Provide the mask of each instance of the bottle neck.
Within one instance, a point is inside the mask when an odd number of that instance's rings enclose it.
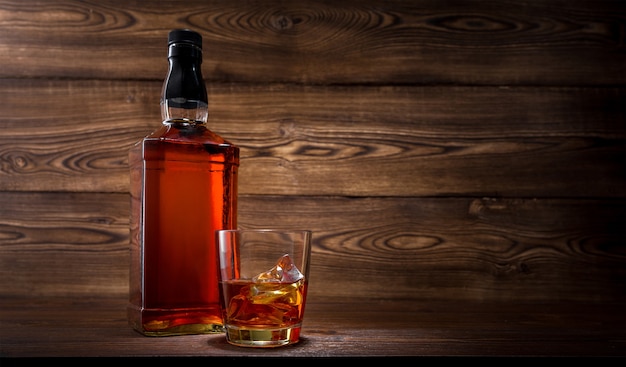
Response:
[[[202,60],[201,51],[198,47],[188,44],[171,44],[169,48],[168,60],[169,64],[168,74],[163,86],[161,100],[161,115],[164,123],[176,123],[205,124],[208,118],[208,101],[206,88],[201,71],[201,64]]]

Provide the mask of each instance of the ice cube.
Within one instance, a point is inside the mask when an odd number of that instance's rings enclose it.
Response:
[[[241,293],[231,299],[228,310],[228,317],[233,320],[241,324],[256,325],[277,325],[286,322],[290,322],[298,319],[298,305],[275,301],[270,303],[256,302],[261,299],[250,299]]]
[[[247,295],[249,301],[255,304],[263,304],[282,303],[296,305],[302,303],[302,281],[295,281],[297,282],[287,284],[283,283],[267,282],[262,282],[250,285]]]
[[[257,275],[251,279],[255,282],[275,282],[292,283],[304,278],[304,276],[295,265],[287,253],[279,259],[274,267],[267,271]]]

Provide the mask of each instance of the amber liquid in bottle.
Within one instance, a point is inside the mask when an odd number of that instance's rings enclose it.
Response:
[[[207,129],[202,119],[196,121],[194,116],[207,113],[165,106],[165,119],[162,127],[132,147],[129,154],[129,163],[131,171],[131,261],[129,322],[133,328],[145,335],[157,336],[222,332],[222,318],[219,303],[218,276],[215,237],[216,229],[236,229],[237,170],[239,163],[239,148]],[[201,111],[207,105],[200,100]]]

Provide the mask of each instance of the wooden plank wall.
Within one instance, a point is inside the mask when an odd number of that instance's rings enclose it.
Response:
[[[626,302],[626,98],[626,2],[601,0],[507,1],[373,1],[156,1],[2,0],[0,12],[0,297],[126,297],[128,284],[128,148],[160,124],[159,95],[166,68],[166,40],[169,29],[188,27],[203,33],[205,44],[203,71],[210,95],[210,128],[241,147],[239,225],[244,228],[274,226],[308,228],[314,231],[311,283],[311,301],[353,298],[538,302]]]

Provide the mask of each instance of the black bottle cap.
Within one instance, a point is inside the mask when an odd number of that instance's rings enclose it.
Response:
[[[169,32],[168,41],[168,46],[174,43],[185,43],[190,44],[196,46],[201,49],[202,47],[202,36],[197,32],[187,29],[174,29]]]

